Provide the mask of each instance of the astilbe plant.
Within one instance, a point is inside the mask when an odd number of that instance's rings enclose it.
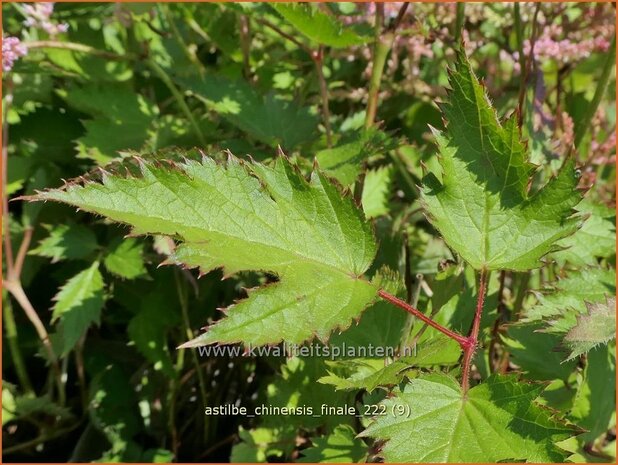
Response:
[[[573,158],[567,159],[557,175],[534,193],[529,188],[534,168],[527,160],[526,150],[514,115],[501,123],[461,49],[450,77],[451,90],[441,107],[448,126],[444,134],[435,131],[442,173],[428,173],[423,181],[422,202],[428,218],[447,242],[478,274],[477,302],[470,334],[461,335],[433,321],[422,312],[383,289],[379,280],[364,277],[377,252],[372,228],[352,199],[342,193],[316,166],[308,181],[283,154],[271,166],[239,159],[230,154],[225,163],[219,163],[205,154],[187,155],[180,162],[133,157],[108,170],[68,183],[64,188],[40,192],[27,200],[55,200],[131,225],[133,235],[154,234],[172,236],[179,244],[167,262],[199,269],[201,274],[222,267],[225,275],[256,269],[275,274],[279,282],[250,292],[249,296],[226,310],[226,317],[209,327],[203,335],[182,345],[181,349],[209,344],[239,343],[254,346],[284,342],[299,344],[316,337],[326,342],[332,330],[343,330],[378,298],[386,299],[457,342],[463,351],[460,387],[448,376],[434,374],[414,380],[384,405],[408,405],[412,416],[380,418],[362,434],[389,440],[383,452],[387,460],[401,461],[484,460],[526,459],[535,461],[558,460],[561,455],[554,443],[575,433],[576,429],[532,403],[542,388],[519,383],[511,376],[494,376],[481,385],[470,388],[470,368],[477,345],[489,274],[501,270],[526,271],[540,266],[542,257],[557,249],[558,241],[575,232],[582,220],[573,209],[581,200]],[[451,439],[442,433],[415,447],[417,432],[414,418],[450,431]],[[483,445],[496,440],[489,451]],[[125,175],[122,166],[131,167]]]
[[[37,458],[88,461],[372,462],[548,462],[612,460],[615,441],[615,187],[614,119],[610,92],[615,59],[612,6],[608,4],[424,4],[404,2],[359,4],[335,3],[4,4],[3,112],[4,232],[3,330],[8,349],[3,377],[3,460]]]

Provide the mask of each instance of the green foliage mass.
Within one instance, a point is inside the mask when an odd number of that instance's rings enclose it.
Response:
[[[418,3],[58,3],[48,4],[2,3],[3,38],[3,383],[2,388],[3,462],[366,463],[616,462],[615,254],[615,69],[614,10],[610,3],[472,3],[449,5]],[[539,46],[530,62],[526,43],[534,36],[562,50]],[[245,413],[213,415],[214,408],[241,409]]]

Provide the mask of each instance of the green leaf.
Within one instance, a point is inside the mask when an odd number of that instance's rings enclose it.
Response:
[[[515,117],[511,117],[502,125],[462,50],[458,50],[456,66],[450,77],[449,102],[440,106],[448,123],[446,136],[434,130],[439,149],[442,172],[441,182],[432,172],[423,179],[422,201],[432,223],[440,232],[448,244],[476,269],[523,271],[539,267],[541,257],[555,249],[557,241],[575,232],[580,222],[579,217],[573,217],[573,207],[581,200],[573,158],[568,159],[555,177],[536,193],[530,193],[527,188],[534,169],[527,159],[525,146],[521,140]]]
[[[273,167],[243,162],[230,156],[226,164],[219,164],[206,156],[200,161],[190,160],[174,165],[137,159],[138,167],[132,167],[136,177],[113,173],[104,174],[100,182],[91,180],[82,185],[72,183],[62,189],[42,192],[30,199],[61,201],[133,226],[133,234],[160,234],[174,236],[183,243],[176,249],[173,260],[206,272],[223,266],[226,275],[248,270],[262,270],[276,274],[280,282],[249,293],[249,297],[231,308],[227,317],[211,327],[206,333],[183,346],[190,347],[217,342],[261,345],[281,342],[300,343],[315,336],[324,341],[335,328],[346,329],[376,297],[377,288],[361,277],[372,263],[376,248],[371,228],[350,198],[345,197],[318,171],[313,172],[308,182],[283,158],[278,158]],[[128,159],[120,167],[127,166]]]
[[[31,417],[37,415],[43,415],[49,417],[54,421],[59,422],[63,420],[71,419],[73,415],[69,409],[55,403],[48,394],[38,397],[34,397],[30,395],[15,395],[13,391],[4,387],[2,388],[2,423],[3,425],[12,420],[17,420],[26,417]]]
[[[579,426],[588,431],[577,438],[586,443],[593,441],[609,429],[612,414],[616,409],[615,395],[616,383],[616,372],[615,347],[608,346],[598,347],[589,352],[586,361],[586,365],[569,417]]]
[[[63,354],[68,353],[92,324],[99,324],[101,313],[105,299],[103,278],[99,270],[99,261],[94,261],[91,266],[69,279],[54,298],[56,302],[53,308],[52,321],[61,320],[63,328]]]
[[[564,334],[570,330],[576,323],[577,316],[586,312],[586,303],[605,302],[606,296],[615,295],[616,291],[615,285],[616,279],[615,270],[606,270],[599,268],[591,268],[572,273],[565,278],[558,281],[550,287],[542,292],[536,292],[538,303],[527,311],[521,321],[525,323],[542,320],[548,323],[544,331]]]
[[[487,462],[510,461],[549,462],[564,460],[564,453],[553,444],[577,433],[577,429],[568,424],[534,402],[544,386],[517,382],[514,376],[492,376],[487,381],[472,388],[464,396],[458,383],[451,377],[439,373],[412,380],[403,391],[396,391],[394,396],[383,401],[387,414],[378,417],[361,435],[387,441],[381,453],[387,462]]]
[[[362,195],[362,201],[363,209],[367,218],[374,218],[389,213],[389,202],[393,171],[393,167],[389,165],[373,170],[368,170],[365,177]]]
[[[370,157],[384,153],[394,148],[398,144],[397,140],[390,138],[384,132],[373,129],[368,130],[363,130],[343,139],[337,146],[330,148],[321,150],[316,153],[315,158],[319,164],[320,168],[325,171],[328,175],[338,180],[342,185],[347,186],[353,183],[361,172],[365,161]]]
[[[141,300],[138,313],[128,324],[127,331],[130,338],[135,344],[140,353],[153,364],[155,370],[161,370],[167,377],[172,378],[177,376],[168,348],[167,331],[179,324],[178,314],[169,310],[178,303],[172,298],[176,295],[167,293],[162,289],[151,288],[146,296]]]
[[[6,387],[6,383],[3,379],[2,396],[2,424],[3,426],[15,418],[16,408],[16,402],[15,397],[11,389]]]
[[[463,275],[463,269],[456,267],[450,267],[438,274],[432,284],[433,293],[431,318],[443,326],[464,334],[468,331],[472,324],[473,314],[470,310],[475,305],[477,293],[476,288],[477,284],[472,274],[469,280]],[[415,337],[418,337],[417,350],[418,358],[416,364],[421,366],[442,365],[455,365],[461,357],[462,350],[459,344],[433,328],[424,325],[420,322],[416,322],[414,326]],[[491,292],[486,296],[485,303],[486,310],[482,313],[480,331],[481,329],[480,339],[484,340],[484,333],[495,323],[497,303],[497,292]],[[438,351],[434,350],[435,344],[442,349]],[[420,335],[415,335],[422,331]]]
[[[45,225],[45,228],[50,232],[48,237],[42,240],[37,247],[31,250],[29,254],[51,258],[52,263],[62,260],[69,260],[84,259],[94,252],[98,246],[95,234],[88,228],[82,225],[71,223],[57,225],[54,227]]]
[[[345,361],[333,362],[326,362],[331,369],[328,370],[328,375],[321,378],[318,381],[323,384],[329,384],[334,386],[336,390],[357,390],[364,389],[371,392],[379,386],[391,386],[399,383],[405,377],[405,372],[412,369],[408,360],[397,360],[389,363],[384,359],[354,359]]]
[[[144,276],[148,273],[144,265],[144,259],[143,255],[144,249],[144,243],[133,238],[129,238],[124,240],[119,239],[110,245],[110,250],[104,261],[104,265],[109,272],[126,279],[133,279]]]
[[[436,337],[418,343],[413,347],[405,348],[406,352],[399,358],[389,363],[385,358],[364,358],[336,361],[326,361],[328,368],[328,375],[318,379],[320,383],[333,385],[336,390],[358,390],[362,389],[371,392],[378,387],[384,387],[396,385],[407,377],[412,377],[415,368],[435,365],[445,361],[445,357],[450,357],[451,350],[454,354],[449,361],[456,361],[462,351],[454,347],[453,350],[448,345],[450,340],[446,336]]]
[[[527,374],[526,378],[537,380],[551,380],[556,379],[567,380],[571,374],[576,364],[572,362],[563,363],[564,359],[564,351],[560,349],[561,339],[559,335],[539,332],[544,327],[538,323],[509,325],[507,335],[501,337],[511,355],[512,362]]]
[[[64,48],[47,48],[44,50],[47,60],[53,64],[51,68],[55,74],[62,76],[78,77],[85,81],[103,82],[116,81],[125,81],[132,78],[134,66],[133,61],[125,60],[111,60],[98,56],[92,54],[75,51]],[[119,50],[107,50],[111,52],[122,52]],[[103,44],[96,43],[96,46],[102,46]]]
[[[134,389],[129,382],[129,374],[117,364],[110,364],[97,374],[90,385],[89,402],[88,410],[91,421],[97,429],[103,432],[112,445],[112,451],[116,453],[124,452],[127,447],[129,440],[141,429],[141,420],[139,415],[138,404]]]
[[[345,48],[356,45],[361,45],[370,41],[372,37],[356,31],[350,27],[345,27],[335,19],[335,17],[327,14],[319,9],[317,5],[313,5],[305,3],[275,3],[270,5],[288,22],[296,28],[299,32],[312,41],[317,43],[335,48]]]
[[[589,444],[582,444],[575,438],[571,438],[560,443],[560,446],[572,454],[567,457],[566,463],[616,463],[616,441],[603,441],[598,448],[591,448]]]
[[[314,357],[303,358],[292,357],[281,368],[281,376],[274,379],[266,388],[267,405],[292,409],[312,408],[312,412],[307,415],[288,415],[284,424],[305,430],[321,428],[331,431],[340,424],[353,424],[355,418],[344,411],[329,413],[321,411],[323,406],[342,409],[351,408],[354,404],[353,394],[345,392],[334,392],[331,386],[318,383],[319,379],[326,374],[326,367],[323,359]],[[281,417],[275,416],[265,416],[262,423],[266,426],[281,426]]]
[[[615,297],[608,297],[605,303],[585,303],[588,313],[577,316],[577,322],[575,326],[569,330],[564,339],[565,343],[572,351],[568,358],[572,359],[591,350],[596,347],[603,344],[607,344],[616,338],[616,301]]]
[[[344,346],[360,348],[366,348],[370,346],[393,350],[398,348],[401,340],[401,330],[406,320],[407,314],[384,300],[380,299],[364,312],[357,323],[341,334],[333,334],[330,340],[330,347],[338,346],[342,348],[341,353],[345,354]],[[372,278],[373,283],[388,292],[403,297],[405,290],[405,285],[399,275],[386,267],[382,267]],[[382,355],[375,355],[382,360]]]
[[[601,204],[596,204],[586,199],[577,206],[577,211],[589,216],[581,228],[574,234],[560,241],[558,245],[565,248],[554,255],[559,261],[566,261],[576,266],[594,265],[598,264],[598,258],[606,258],[616,254],[616,211]]]
[[[242,442],[233,446],[230,459],[230,463],[263,463],[267,462],[269,457],[275,457],[280,458],[289,456],[294,448],[296,431],[287,425],[280,425],[282,426],[269,428],[263,427],[250,430],[246,430],[240,427],[238,434]]]
[[[296,462],[303,463],[353,463],[364,462],[367,455],[368,447],[364,444],[362,440],[355,438],[356,434],[352,427],[348,425],[342,425],[337,427],[330,435],[319,438],[312,438],[312,446],[302,451],[302,457]]]
[[[144,449],[139,443],[132,441],[126,441],[122,439],[115,439],[110,450],[107,451],[94,463],[172,463],[175,457],[174,453],[165,449]]]
[[[291,149],[303,143],[313,140],[316,135],[318,119],[317,115],[308,108],[298,106],[295,102],[286,100],[271,93],[265,96],[258,94],[250,85],[243,81],[232,81],[221,76],[207,75],[203,77],[178,78],[178,81],[183,87],[205,103],[211,110],[256,139],[273,147],[281,145],[286,149]]]
[[[7,182],[5,195],[9,196],[21,190],[27,182],[32,170],[33,160],[29,158],[18,156],[8,156],[8,160],[7,164],[11,167],[10,171],[7,171]]]
[[[138,150],[147,146],[152,135],[150,130],[158,112],[156,107],[140,95],[124,87],[101,86],[103,87],[90,86],[81,88],[76,88],[67,92],[66,98],[70,105],[85,113],[91,115],[94,119],[82,121],[87,133],[77,140],[78,157],[91,159],[102,165],[117,157],[119,151],[130,149]]]

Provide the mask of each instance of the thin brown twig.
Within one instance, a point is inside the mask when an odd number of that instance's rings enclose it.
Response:
[[[384,67],[388,53],[392,45],[394,34],[385,34],[386,37],[383,36],[382,30],[384,19],[384,5],[380,3],[375,2],[376,12],[374,30],[374,44],[372,54],[372,66],[368,92],[366,113],[365,118],[365,128],[369,128],[373,126],[375,121],[377,111],[379,91]]]
[[[399,10],[396,18],[387,29],[392,32],[393,32],[398,28],[401,23],[406,12],[410,4],[410,2],[404,2],[402,6],[401,6]]]
[[[8,200],[6,193],[8,160],[8,147],[9,127],[7,116],[12,100],[12,82],[9,77],[7,81],[8,90],[5,97],[2,126],[2,188],[4,251],[7,271],[3,281],[4,288],[14,297],[33,325],[47,353],[53,371],[57,386],[60,404],[64,404],[64,389],[61,374],[56,355],[54,351],[46,328],[27,296],[21,284],[21,273],[26,255],[30,244],[33,232],[32,228],[26,228],[15,261],[13,255],[12,243],[10,234]]]
[[[63,436],[73,431],[82,424],[83,420],[80,420],[69,427],[42,434],[38,437],[31,440],[14,445],[9,447],[3,448],[3,456],[4,456],[18,452],[32,448],[44,443]]]
[[[304,50],[311,55],[311,49],[307,45],[303,43],[274,24],[262,18],[255,19],[258,23],[267,27],[274,31],[283,37],[297,45],[300,48]]]
[[[14,263],[13,272],[16,276],[21,276],[21,274],[26,256],[30,245],[33,234],[33,227],[27,227],[24,231],[22,240]]]

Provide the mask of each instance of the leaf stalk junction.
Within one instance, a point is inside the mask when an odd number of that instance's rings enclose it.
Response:
[[[473,356],[478,344],[478,338],[483,308],[485,299],[488,276],[486,270],[482,269],[480,272],[476,309],[470,332],[467,337],[460,334],[445,327],[433,320],[417,309],[403,300],[381,289],[378,291],[378,295],[385,300],[413,315],[428,325],[439,331],[457,342],[463,351],[462,368],[462,389],[464,393],[468,391],[469,387],[470,370]]]

